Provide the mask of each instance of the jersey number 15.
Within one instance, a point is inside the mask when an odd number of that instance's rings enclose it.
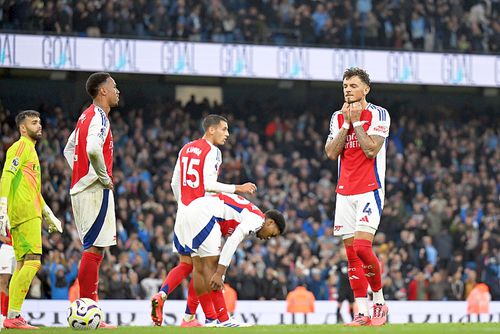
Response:
[[[195,168],[200,165],[200,159],[196,159],[187,157],[182,157],[181,161],[182,169],[182,174],[183,186],[188,186],[192,188],[197,188],[200,184],[200,177],[198,169]],[[188,175],[190,177],[188,180]]]

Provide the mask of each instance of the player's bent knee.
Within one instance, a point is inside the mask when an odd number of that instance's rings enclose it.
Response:
[[[8,291],[8,283],[11,275],[9,274],[0,274],[0,292],[4,292]]]
[[[354,234],[346,234],[342,236],[342,241],[343,239],[344,246],[352,246],[354,239]]]
[[[357,228],[355,234],[355,238],[358,239],[364,239],[372,241],[377,230],[371,226],[363,225],[359,224]]]
[[[96,254],[102,256],[104,253],[105,248],[103,247],[92,246],[87,249],[84,251]]]
[[[178,260],[182,263],[184,263],[188,264],[193,265],[193,261],[191,256],[189,255],[184,255],[180,254],[180,259]]]
[[[26,261],[36,261],[41,262],[41,255],[39,254],[33,254],[29,253],[25,255],[23,260]]]

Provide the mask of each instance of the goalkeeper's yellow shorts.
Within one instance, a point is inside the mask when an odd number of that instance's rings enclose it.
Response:
[[[26,254],[42,254],[42,239],[41,232],[42,220],[38,217],[24,222],[18,225],[11,227],[10,231],[12,236],[12,240],[16,261],[23,261]]]

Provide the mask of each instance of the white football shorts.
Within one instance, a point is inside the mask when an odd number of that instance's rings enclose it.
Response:
[[[16,267],[16,260],[14,252],[13,246],[5,244],[0,245],[0,274],[7,274],[12,275]]]
[[[101,187],[92,187],[71,196],[72,207],[76,226],[84,249],[88,249],[92,246],[101,247],[106,247],[116,245],[116,226],[115,205],[113,192],[109,189],[104,189]]]
[[[384,203],[384,193],[382,189],[378,189],[366,193],[354,195],[345,195],[337,194],[334,222],[334,235],[346,238],[352,237],[356,231],[360,231],[375,234],[379,225]]]
[[[174,248],[179,254],[204,257],[211,256],[220,256],[222,233],[216,217],[211,214],[210,205],[206,207],[192,207],[182,210],[178,210],[176,220],[174,227]]]

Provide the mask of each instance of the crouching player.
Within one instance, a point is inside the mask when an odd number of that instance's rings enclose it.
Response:
[[[254,235],[260,239],[266,240],[283,234],[285,227],[285,221],[283,215],[275,210],[269,210],[265,214],[254,204],[242,197],[234,194],[221,193],[214,195],[200,197],[189,204],[182,217],[178,217],[174,230],[174,244],[179,254],[189,254],[193,257],[194,273],[194,287],[204,313],[213,314],[215,309],[218,320],[207,318],[205,326],[230,327],[241,327],[246,325],[229,318],[225,302],[223,297],[211,299],[211,290],[220,291],[223,287],[226,270],[239,244],[249,235]],[[221,252],[221,237],[227,238]]]

